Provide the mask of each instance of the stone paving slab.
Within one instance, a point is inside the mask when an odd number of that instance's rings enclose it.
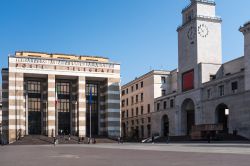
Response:
[[[0,165],[3,166],[75,166],[127,166],[250,166],[250,144],[172,144],[99,144],[94,145],[59,145],[55,146],[47,145],[32,145],[10,146],[0,146]]]

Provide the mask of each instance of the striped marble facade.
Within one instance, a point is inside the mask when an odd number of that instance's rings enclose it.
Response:
[[[110,135],[115,136],[120,134],[120,82],[119,84],[120,80],[118,79],[111,78],[107,79],[106,87],[105,104],[106,109],[105,110],[105,121],[106,125],[105,126],[107,130],[107,134]]]
[[[30,78],[35,79],[39,79],[41,83],[41,134],[51,137],[55,137],[58,133],[58,113],[56,103],[56,83],[58,79],[64,79],[70,81],[71,88],[70,111],[70,133],[82,137],[86,137],[86,97],[85,90],[88,79],[99,81],[99,113],[98,117],[99,119],[98,132],[99,136],[116,137],[120,135],[120,65],[115,63],[113,70],[116,72],[110,72],[112,69],[106,69],[109,73],[97,73],[103,69],[94,70],[90,72],[78,71],[59,71],[60,65],[56,65],[56,67],[45,68],[41,65],[38,69],[37,67],[31,68],[26,68],[27,65],[39,66],[40,64],[32,65],[34,64],[19,65],[17,59],[20,57],[9,57],[9,69],[2,69],[2,97],[3,113],[2,111],[3,118],[2,122],[3,126],[3,132],[6,142],[10,143],[15,141],[19,138],[29,134],[28,127],[28,102],[26,102],[28,98],[26,86],[26,83]],[[21,63],[25,63],[24,59]]]
[[[8,110],[9,107],[8,102],[9,104],[8,98],[9,94],[8,89],[9,84],[8,81],[8,70],[4,69],[3,71],[2,69],[2,135],[3,139],[7,139],[9,135],[9,119],[8,121],[9,117]]]
[[[78,123],[77,127],[78,127],[79,136],[85,136],[86,132],[86,103],[85,90],[85,86],[86,82],[85,81],[85,77],[79,77],[78,80]]]

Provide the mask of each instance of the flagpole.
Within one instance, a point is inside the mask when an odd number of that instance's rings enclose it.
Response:
[[[90,132],[90,141],[91,143],[92,133],[92,125],[91,127],[92,123],[91,117],[92,107],[92,86],[90,85],[89,89],[90,87],[90,93],[89,100],[90,108],[89,112],[90,110],[89,114],[90,122],[90,128],[89,126]]]
[[[92,133],[91,128],[92,130],[91,125],[92,125],[91,120],[92,122],[91,117],[92,107],[92,103],[90,103],[90,139],[91,141]]]

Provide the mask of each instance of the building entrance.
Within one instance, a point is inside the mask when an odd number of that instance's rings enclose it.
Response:
[[[41,82],[39,81],[27,81],[26,90],[26,101],[28,101],[28,134],[33,135],[37,135],[41,134],[42,127],[42,123],[41,121],[42,117],[41,112],[42,111],[41,106]]]
[[[186,134],[189,135],[191,134],[192,130],[192,128],[195,124],[195,106],[193,100],[189,99],[187,99],[183,102],[182,107],[182,125],[185,126]]]
[[[224,104],[221,104],[217,106],[216,111],[216,117],[215,115],[217,123],[218,124],[223,125],[223,131],[221,132],[228,133],[228,121],[229,111],[228,106]]]
[[[164,115],[162,118],[162,136],[167,137],[165,136],[169,136],[169,119],[167,115]]]
[[[70,122],[71,116],[70,117],[71,104],[70,106],[71,100],[71,96],[70,92],[71,84],[70,82],[62,81],[58,81],[56,84],[56,97],[57,99],[56,104],[58,115],[58,134],[60,135],[64,134],[67,135],[71,133],[71,127]]]
[[[31,135],[37,135],[41,134],[41,112],[39,111],[29,111],[28,120],[29,118],[28,127],[30,136]]]

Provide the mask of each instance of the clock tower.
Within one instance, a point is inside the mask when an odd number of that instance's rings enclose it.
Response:
[[[221,24],[222,20],[216,16],[215,9],[216,5],[214,1],[206,0],[191,0],[188,6],[182,10],[182,25],[178,27],[177,31],[178,33],[178,58],[179,80],[178,89],[183,92],[193,89],[199,88],[202,83],[209,81],[211,75],[215,75],[220,67],[222,62],[221,35]]]

